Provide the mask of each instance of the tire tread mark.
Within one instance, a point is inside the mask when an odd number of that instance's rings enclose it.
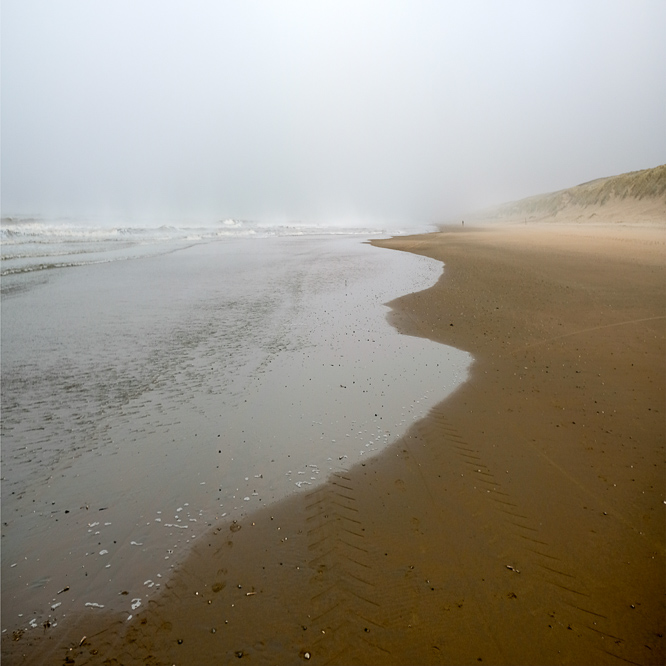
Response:
[[[522,545],[522,549],[537,558],[535,562],[540,572],[540,576],[545,583],[561,590],[560,601],[565,605],[587,615],[608,621],[606,616],[575,603],[576,599],[587,599],[593,604],[593,596],[586,592],[586,586],[581,584],[576,575],[562,570],[566,566],[561,558],[550,554],[551,545],[538,537],[540,532],[537,525],[526,515],[521,513],[521,507],[513,501],[513,497],[501,489],[501,484],[496,482],[490,493],[483,494],[495,503],[494,508],[502,514],[502,520],[511,525],[516,536],[534,546]],[[482,451],[470,447],[442,415],[433,409],[431,416],[436,420],[435,435],[443,438],[450,445],[450,450],[459,457],[463,470],[467,470],[471,467],[475,468],[474,482],[485,483],[474,490],[483,493],[486,484],[493,484],[495,478],[491,469],[482,461]],[[596,634],[613,638],[619,642],[624,642],[622,638],[612,636],[599,629],[589,626]],[[627,663],[635,663],[600,647],[603,652]],[[571,581],[567,586],[553,579],[553,574],[564,578],[565,582]],[[553,567],[556,562],[558,568]]]
[[[563,602],[565,603],[571,607],[581,611],[599,618],[608,619],[605,615],[595,612],[572,603],[568,602]]]
[[[548,579],[543,579],[547,582],[552,585],[572,593],[589,599],[590,595],[579,591],[572,588]]]
[[[529,519],[528,516],[522,515],[524,514],[519,514],[511,512],[505,509],[501,509],[499,510],[506,514],[517,518],[521,518],[527,520]]]
[[[568,577],[569,578],[575,579],[576,577],[574,575],[563,572],[543,564],[539,563],[538,562],[538,566],[551,572]]]
[[[331,485],[342,488],[348,491],[353,492],[353,488],[347,485],[345,485],[336,481],[331,481]]]
[[[624,641],[624,639],[604,631],[602,631],[592,626],[586,625],[586,627],[590,630],[595,632],[605,637],[608,637],[618,641]]]
[[[344,475],[332,475],[328,485],[314,491],[306,507],[307,547],[311,555],[308,565],[312,573],[312,599],[314,611],[311,622],[318,638],[311,647],[319,663],[341,663],[358,661],[358,655],[371,655],[372,663],[386,661],[390,652],[385,649],[381,635],[367,636],[368,625],[385,631],[383,606],[374,599],[379,587],[373,576],[376,569],[371,565],[368,542],[365,538],[362,515],[356,504],[352,480]],[[375,644],[379,638],[383,645]]]
[[[560,558],[532,549],[526,549],[533,553],[542,557],[544,557],[553,560],[560,561]]]
[[[495,499],[497,498],[492,498],[495,502],[509,506],[516,508],[518,508],[518,505],[512,502],[508,502],[503,500]]]
[[[543,541],[536,539],[534,539],[522,534],[517,535],[522,539],[526,540],[545,546],[549,547],[549,544]]]
[[[626,663],[631,664],[635,666],[642,666],[641,662],[636,662],[625,658],[610,651],[608,649],[602,648],[601,651],[608,655]],[[618,639],[621,640],[623,639]]]
[[[523,525],[514,521],[507,521],[510,523],[516,526],[517,527],[528,530],[532,532],[538,532],[538,529],[531,527],[532,526]]]
[[[362,552],[368,554],[367,550],[357,545],[348,543],[348,542],[342,539],[339,539],[339,542],[350,547]]]

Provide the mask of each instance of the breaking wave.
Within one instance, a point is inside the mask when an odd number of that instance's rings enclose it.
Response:
[[[4,217],[0,225],[0,236],[2,264],[0,270],[2,276],[135,258],[173,251],[196,243],[236,239],[300,236],[356,236],[367,237],[400,233],[400,231],[365,227],[311,225],[306,223],[274,224],[243,220],[228,219],[206,225],[116,226],[65,220],[56,221],[23,217]]]

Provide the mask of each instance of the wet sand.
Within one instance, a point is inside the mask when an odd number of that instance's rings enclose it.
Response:
[[[326,485],[279,502],[234,523],[221,522],[205,535],[157,596],[129,623],[124,616],[87,615],[57,634],[32,635],[28,641],[2,637],[5,663],[147,664],[292,663],[526,663],[664,664],[666,482],[664,457],[665,423],[666,234],[663,227],[510,227],[444,229],[441,233],[373,242],[378,246],[422,254],[446,262],[443,276],[433,288],[392,301],[391,321],[403,334],[425,337],[471,352],[475,358],[468,382],[380,455],[332,476]]]
[[[239,519],[290,494],[310,491],[334,471],[345,470],[388,445],[441,400],[443,386],[450,392],[466,378],[471,355],[424,339],[400,335],[386,320],[386,300],[433,285],[441,272],[440,262],[406,253],[380,252],[354,237],[285,237],[202,243],[173,253],[43,272],[36,286],[15,276],[20,289],[2,298],[2,633],[28,643],[46,627],[53,640],[78,612],[137,615],[196,543],[217,521]]]

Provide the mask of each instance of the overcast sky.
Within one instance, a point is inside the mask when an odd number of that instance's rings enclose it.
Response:
[[[435,2],[417,1],[251,2],[140,0],[2,0],[2,213],[80,214],[99,213],[140,218],[237,218],[341,221],[397,219],[440,221],[483,206],[569,186],[598,177],[651,167],[666,162],[666,2],[662,0]]]

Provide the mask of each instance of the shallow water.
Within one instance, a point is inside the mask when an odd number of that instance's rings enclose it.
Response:
[[[13,275],[14,287],[2,300],[2,631],[57,622],[72,612],[101,607],[135,613],[162,584],[193,542],[217,521],[232,520],[294,492],[302,492],[389,444],[466,378],[470,355],[423,339],[398,335],[386,322],[387,300],[431,286],[441,274],[441,264],[415,255],[379,250],[352,238],[291,237],[211,241],[159,256]]]

